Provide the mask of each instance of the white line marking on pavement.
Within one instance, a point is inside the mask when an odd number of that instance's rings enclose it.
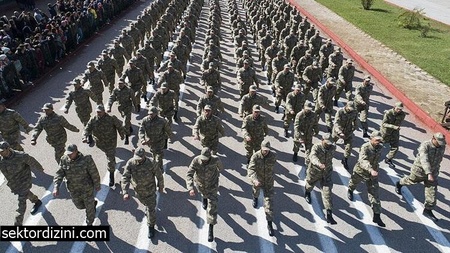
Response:
[[[25,222],[23,224],[28,226],[29,225],[37,225],[40,220],[43,216],[43,214],[47,211],[49,204],[50,206],[50,201],[53,197],[52,194],[54,186],[54,183],[52,183],[41,198],[42,204],[37,214],[29,216]],[[23,248],[24,242],[12,242],[10,246],[8,248],[6,252],[7,253],[19,252],[23,252]]]
[[[363,203],[361,198],[358,194],[354,194],[354,201],[350,203],[353,204],[358,213],[359,218],[361,219],[364,224],[367,231],[373,243],[372,245],[376,251],[382,253],[391,252],[391,249],[387,246],[385,241],[379,229],[372,220],[372,216],[369,211],[367,204]],[[335,166],[334,169],[337,173],[342,181],[343,185],[348,186],[349,178],[342,176],[345,174],[351,176],[347,170],[340,166]],[[365,188],[365,193],[367,190]]]
[[[257,220],[258,233],[260,244],[260,252],[268,253],[270,252],[274,252],[274,237],[270,237],[268,233],[267,222],[266,215],[264,209],[264,200],[263,191],[261,188],[260,194],[258,198],[258,207],[255,211],[255,215]],[[277,233],[276,228],[274,228],[275,232],[276,233]]]
[[[208,253],[212,251],[213,245],[212,247],[213,242],[208,242],[207,238],[208,236],[209,224],[206,223],[207,215],[206,209],[205,211],[202,206],[202,198],[199,206],[197,203],[197,207],[199,211],[199,216],[203,218],[206,222],[203,222],[203,226],[199,229],[199,240],[198,238],[199,245],[198,252],[201,253]],[[199,195],[201,196],[200,192]]]
[[[413,194],[409,191],[407,187],[402,187],[402,195],[407,203],[413,208],[415,213],[429,232],[433,237],[440,248],[441,252],[450,252],[450,243],[443,234],[440,228],[430,219],[425,217],[422,213],[424,207],[421,203],[414,198]],[[400,180],[394,170],[388,167],[382,168],[387,174],[391,179],[395,187],[395,183]]]
[[[135,248],[134,253],[143,253],[148,252],[148,249],[150,245],[150,240],[148,237],[148,233],[147,218],[145,218],[141,223],[141,225],[136,243],[135,244]],[[156,209],[158,209],[159,201],[161,195],[157,190]],[[165,172],[167,167],[166,161],[167,160],[163,159],[164,163],[163,168]],[[156,232],[155,237],[159,236]]]
[[[5,182],[5,178],[3,174],[0,172],[0,186]]]
[[[98,191],[96,195],[96,199],[98,202],[97,204],[95,217],[97,218],[104,204],[106,198],[111,190],[111,189],[108,184],[109,184],[109,172],[106,172],[101,182],[101,187],[100,191]],[[84,251],[86,245],[86,241],[76,241],[72,246],[72,247],[70,251],[72,253],[79,253]],[[116,166],[115,175],[120,172],[117,170],[121,167],[122,163],[123,162],[117,162],[115,168]],[[83,221],[83,226],[85,226],[87,221]]]
[[[316,214],[320,213],[324,214],[318,202],[317,194],[313,190],[311,193],[312,203],[310,206],[308,203],[308,207],[312,215],[315,222],[314,223],[322,248],[323,252],[334,253],[339,253],[333,240],[335,237],[331,231],[325,228],[328,225],[324,219],[323,215],[321,216]],[[306,181],[300,178],[300,173],[304,167],[296,164],[295,171],[298,176],[300,180],[300,185],[304,188],[306,184]]]

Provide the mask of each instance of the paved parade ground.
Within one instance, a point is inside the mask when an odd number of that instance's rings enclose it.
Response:
[[[300,151],[297,163],[292,161],[293,137],[284,137],[282,113],[275,113],[272,92],[259,62],[252,36],[248,35],[258,78],[261,82],[259,92],[269,103],[261,108],[270,128],[268,136],[278,159],[275,169],[274,224],[275,236],[269,237],[261,196],[258,209],[252,208],[252,189],[247,175],[245,151],[241,131],[242,120],[238,114],[239,99],[231,24],[226,1],[220,1],[222,13],[221,42],[222,64],[220,70],[222,78],[222,89],[219,94],[226,111],[221,115],[226,135],[220,139],[218,154],[225,166],[220,176],[218,220],[214,230],[215,241],[207,242],[208,229],[200,195],[189,197],[185,181],[187,169],[193,157],[200,154],[201,144],[192,137],[192,128],[195,122],[197,101],[205,92],[200,82],[202,61],[209,11],[208,0],[201,13],[185,82],[181,86],[179,121],[172,124],[174,136],[165,151],[164,164],[165,192],[157,196],[157,209],[156,236],[150,240],[147,236],[148,228],[143,205],[134,197],[127,202],[123,202],[119,183],[125,162],[133,156],[133,150],[140,146],[137,134],[142,118],[149,113],[142,100],[140,113],[132,113],[132,132],[129,146],[119,140],[116,156],[116,185],[110,188],[108,184],[109,178],[105,154],[97,148],[81,142],[82,134],[69,132],[67,143],[75,143],[83,154],[92,155],[100,173],[102,185],[96,196],[98,201],[95,225],[111,225],[111,241],[101,242],[6,242],[0,241],[0,252],[209,252],[381,252],[450,252],[450,152],[448,148],[442,162],[435,214],[440,220],[435,223],[422,215],[424,198],[424,184],[403,187],[403,196],[395,193],[395,182],[409,173],[420,143],[431,138],[434,133],[406,109],[407,116],[400,130],[400,150],[395,159],[396,168],[392,169],[382,161],[390,148],[383,149],[379,175],[382,218],[387,227],[383,228],[372,222],[372,211],[368,203],[367,188],[361,183],[355,192],[355,199],[351,203],[346,196],[350,173],[343,168],[341,161],[344,153],[342,140],[337,141],[333,177],[333,213],[338,225],[328,225],[325,220],[320,188],[316,187],[312,193],[311,205],[304,200],[306,170],[304,153]],[[120,33],[149,3],[141,2],[109,27],[99,33],[96,39],[88,43],[38,87],[13,106],[29,123],[34,124],[42,113],[41,108],[44,103],[52,103],[57,114],[64,115],[68,121],[80,129],[84,128],[72,107],[68,114],[63,114],[66,94],[73,89],[69,82],[85,71],[86,63],[95,59]],[[75,208],[65,187],[61,187],[60,198],[52,198],[53,178],[58,167],[54,158],[53,148],[47,143],[43,131],[36,146],[30,145],[30,136],[23,133],[22,143],[25,151],[37,159],[44,167],[44,172],[34,172],[32,191],[41,198],[44,204],[36,215],[29,215],[30,201],[23,225],[82,225],[85,221],[85,212]],[[369,132],[379,129],[384,111],[392,108],[398,99],[376,80],[372,80],[375,85],[370,99]],[[2,225],[13,225],[17,199],[6,185],[4,178],[0,173],[0,220]],[[349,165],[352,169],[357,160],[359,147],[368,140],[362,137],[362,131],[360,127],[355,132]],[[362,81],[369,72],[356,63],[354,86]],[[327,130],[322,118],[319,123],[320,135],[312,140],[315,144]],[[237,1],[241,17],[245,17],[241,1]],[[116,105],[111,113],[121,118]],[[109,91],[105,90],[103,96],[105,104]],[[346,99],[341,98],[339,107],[343,107]],[[149,97],[155,92],[149,84]]]

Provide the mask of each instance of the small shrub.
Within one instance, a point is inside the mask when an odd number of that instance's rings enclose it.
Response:
[[[419,31],[422,27],[421,21],[422,21],[424,17],[424,13],[423,9],[414,8],[412,11],[407,10],[400,14],[398,18],[400,26],[411,30],[415,29]]]
[[[431,31],[431,27],[430,23],[426,23],[428,24],[422,26],[420,29],[420,37],[425,38],[427,38],[430,31]]]
[[[361,0],[361,3],[363,7],[365,10],[369,10],[373,4],[374,2],[374,0]]]

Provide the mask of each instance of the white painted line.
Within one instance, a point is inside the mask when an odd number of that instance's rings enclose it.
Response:
[[[0,186],[5,182],[5,178],[3,174],[0,172]]]
[[[309,211],[313,217],[314,221],[315,229],[319,237],[323,252],[332,253],[339,253],[333,240],[333,238],[336,239],[332,232],[326,228],[328,225],[324,219],[323,215],[319,216],[318,213],[324,213],[318,202],[322,200],[317,198],[317,194],[313,191],[311,191],[312,204],[308,204]],[[300,174],[304,166],[296,165],[295,167],[295,171],[298,176],[300,180],[300,185],[304,188],[306,184],[306,181],[300,178]]]
[[[261,188],[260,194],[258,198],[258,207],[255,211],[255,215],[257,220],[258,232],[259,239],[260,243],[260,250],[259,252],[269,253],[270,252],[274,252],[274,238],[275,238],[277,234],[277,230],[278,229],[274,228],[275,234],[273,237],[269,236],[267,225],[267,221],[266,216],[264,209],[264,205],[263,201],[264,201],[263,191]]]
[[[43,216],[43,214],[47,211],[48,207],[50,204],[50,200],[53,199],[52,193],[54,187],[54,183],[52,183],[41,198],[42,204],[37,214],[33,215],[30,215],[27,219],[23,224],[28,226],[33,225],[37,225]],[[10,246],[8,248],[6,252],[7,253],[19,252],[23,252],[23,248],[24,242],[12,242]]]
[[[134,253],[144,253],[149,252],[148,249],[150,245],[150,241],[151,241],[148,237],[148,230],[147,221],[146,219],[141,222],[141,226],[139,232],[137,240],[135,244],[135,248]],[[156,209],[158,209],[159,201],[161,195],[157,190]],[[163,166],[164,171],[166,171],[167,166],[166,162]],[[159,236],[156,232],[155,237]],[[164,158],[163,162],[167,161]],[[166,173],[162,174],[165,175],[165,174]]]
[[[373,243],[372,245],[376,251],[382,253],[391,252],[391,249],[387,246],[385,241],[378,227],[377,228],[375,222],[373,224],[371,210],[369,211],[367,203],[362,202],[361,198],[358,194],[354,194],[354,201],[350,203],[355,207],[358,212],[359,217],[363,222],[368,233]],[[334,169],[337,173],[342,181],[343,185],[348,186],[350,176],[348,171],[341,166],[335,166]],[[344,177],[343,175],[348,175],[348,177]],[[365,189],[365,193],[368,191]]]
[[[198,251],[200,253],[208,253],[212,252],[213,246],[213,242],[208,242],[208,237],[209,223],[208,225],[206,219],[207,214],[206,210],[203,209],[202,204],[202,200],[201,198],[200,205],[197,204],[199,218],[200,217],[204,219],[204,221],[202,225],[204,225],[199,228],[199,233],[198,246],[199,244]],[[201,196],[200,192],[198,194]]]
[[[179,104],[182,100],[184,95],[185,89],[186,86],[184,82],[181,84],[180,85],[180,91]]]
[[[439,247],[441,252],[450,252],[450,243],[443,234],[440,227],[435,224],[432,220],[424,216],[422,212],[424,208],[422,204],[416,199],[415,199],[413,195],[406,186],[402,188],[402,195],[407,203],[413,208],[415,213],[429,232],[432,235]],[[387,168],[382,168],[387,174],[391,179],[394,184],[401,179],[397,175],[395,171],[389,167],[385,167]],[[401,197],[400,195],[397,196]]]
[[[106,198],[111,190],[109,186],[109,172],[106,172],[101,182],[101,187],[100,191],[98,191],[96,195],[96,199],[98,202],[97,204],[95,217],[97,218],[104,204],[104,202]],[[86,241],[78,241],[74,242],[70,251],[72,253],[79,253],[84,251],[86,245]],[[123,162],[117,162],[115,168],[116,166],[115,175],[120,172],[117,170],[121,167],[122,163]],[[86,222],[84,219],[83,226],[86,226]]]

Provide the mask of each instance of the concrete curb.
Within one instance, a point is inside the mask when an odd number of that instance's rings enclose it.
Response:
[[[393,83],[392,83],[377,70],[373,66],[368,63],[356,52],[343,41],[340,37],[335,34],[327,27],[323,24],[311,14],[308,12],[297,3],[296,0],[288,0],[297,10],[305,16],[313,23],[325,33],[338,45],[344,50],[360,65],[366,70],[386,88],[390,92],[400,101],[404,104],[413,115],[421,121],[429,128],[434,132],[439,132],[443,133],[446,138],[447,144],[450,147],[450,132],[433,119],[430,115],[426,112],[410,99],[402,92],[395,87]]]

